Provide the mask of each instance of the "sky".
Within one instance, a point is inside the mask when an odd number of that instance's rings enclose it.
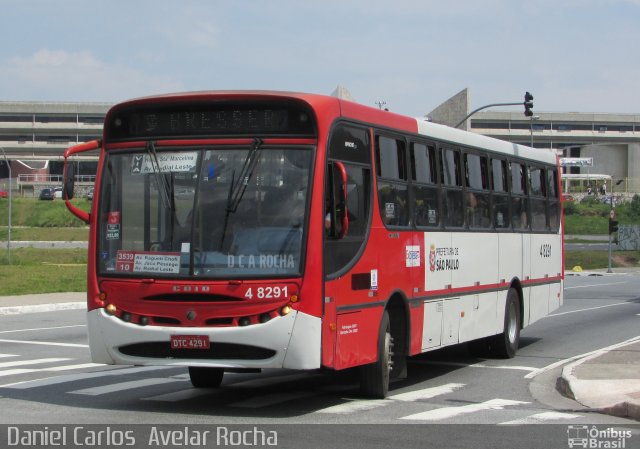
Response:
[[[389,110],[412,116],[423,116],[466,87],[471,91],[471,110],[490,103],[522,102],[525,90],[534,94],[534,111],[640,113],[640,0],[173,0],[0,0],[0,101],[46,101],[115,102],[143,96],[182,91],[239,89],[263,89],[331,94],[338,85],[345,87],[359,103],[374,106],[383,100]],[[496,110],[519,110],[515,107]]]

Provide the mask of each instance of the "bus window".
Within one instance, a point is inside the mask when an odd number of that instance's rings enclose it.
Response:
[[[531,217],[531,226],[533,231],[543,231],[547,230],[546,206],[545,193],[546,182],[544,169],[540,167],[529,167],[528,173],[529,174]]]
[[[368,130],[340,124],[333,132],[329,147],[329,159],[326,170],[325,197],[325,216],[324,263],[326,276],[330,278],[338,275],[342,270],[347,268],[355,259],[365,241],[365,237],[369,226],[371,186],[370,151],[370,142]],[[337,178],[334,161],[339,159],[345,169],[347,174],[346,204],[349,223],[348,229],[343,238],[339,238],[342,231],[336,219],[339,214],[336,209],[341,200],[339,196],[341,182]]]
[[[412,188],[413,213],[415,225],[421,227],[435,227],[439,225],[439,215],[436,160],[436,153],[434,145],[426,145],[412,142],[410,153]]]
[[[378,195],[380,212],[383,223],[388,226],[407,226],[409,222],[407,175],[406,149],[404,141],[382,136],[376,136],[376,169],[378,176]]]
[[[487,157],[474,154],[465,154],[466,199],[467,221],[469,227],[474,229],[491,227],[491,220],[490,197],[488,190],[489,184]]]
[[[511,162],[510,164],[512,201],[511,202],[511,218],[514,229],[529,229],[528,210],[528,202],[526,188],[526,178],[524,175],[524,167],[521,163]]]
[[[443,182],[443,214],[445,227],[462,227],[464,224],[464,212],[463,197],[461,177],[461,171],[460,154],[458,150],[443,148],[440,154],[440,172]]]
[[[508,194],[507,164],[505,160],[497,159],[491,159],[492,179],[493,207],[494,227],[497,229],[505,229],[510,228],[511,224],[510,205],[510,200]]]
[[[557,231],[559,224],[560,207],[558,197],[558,178],[557,169],[547,168],[547,193],[548,203],[549,225],[551,231]]]

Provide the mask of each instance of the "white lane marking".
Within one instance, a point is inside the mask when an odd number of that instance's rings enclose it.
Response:
[[[471,364],[462,362],[433,361],[432,361],[430,360],[418,360],[411,362],[413,363],[427,365],[452,366],[475,368],[497,369],[501,369],[534,372],[537,368],[533,367],[513,365],[512,366],[506,365],[488,365],[484,363],[480,362]]]
[[[622,342],[603,348],[592,351],[555,362],[542,368],[536,370],[524,376],[524,378],[529,379],[533,378],[540,374],[571,362],[600,352],[605,352],[625,346],[636,341],[640,341],[640,336],[637,336]]]
[[[465,384],[454,383],[450,383],[441,386],[428,388],[404,393],[396,394],[388,397],[388,399],[408,402],[432,398],[440,395],[452,393],[452,392],[465,386]]]
[[[344,403],[318,410],[314,413],[335,414],[348,414],[356,412],[371,410],[391,403],[387,400],[349,400],[349,402]]]
[[[300,399],[316,395],[316,392],[303,391],[297,392],[271,394],[230,404],[229,407],[250,408],[260,408],[274,405],[290,401],[296,399]]]
[[[618,303],[601,306],[594,307],[570,311],[547,315],[547,316],[541,318],[550,318],[558,316],[576,313],[594,310],[611,307],[623,305],[631,305],[635,303],[628,302],[624,302],[622,303]]]
[[[567,420],[576,419],[582,417],[581,415],[557,412],[545,412],[536,414],[520,419],[499,423],[499,425],[517,425],[534,424],[545,423],[550,421],[563,420]]]
[[[627,282],[625,281],[623,282],[604,283],[598,284],[591,284],[582,286],[578,286],[564,287],[565,290],[569,289],[588,288],[594,287],[597,286],[604,286],[622,284],[626,284]]]
[[[4,362],[0,363],[0,369],[3,368],[31,365],[40,364],[51,363],[70,360],[72,360],[68,358],[45,358],[41,359],[21,360],[9,362]]]
[[[29,341],[30,340],[12,340],[0,339],[0,342],[8,343],[23,344],[41,345],[48,346],[74,347],[83,348],[88,348],[90,345],[82,344],[63,343],[55,342]]]
[[[0,388],[21,389],[27,389],[54,385],[82,380],[91,379],[108,376],[114,376],[140,373],[144,372],[161,370],[170,368],[172,367],[158,366],[153,366],[149,367],[138,367],[119,369],[113,369],[97,372],[72,374],[40,379],[0,385]]]
[[[19,356],[16,354],[0,354],[0,358],[4,358],[15,357]]]
[[[68,392],[72,394],[93,396],[97,396],[112,393],[157,385],[176,382],[182,382],[178,380],[169,378],[150,378],[148,379],[144,379],[124,382],[102,386],[72,391]]]
[[[0,331],[0,334],[20,332],[33,331],[50,330],[63,329],[81,327],[86,327],[86,325],[70,325],[66,326],[62,326],[50,327],[39,328],[21,329],[2,331]]]
[[[530,404],[529,402],[501,399],[493,399],[482,403],[465,405],[466,406],[440,408],[407,416],[400,418],[406,420],[418,420],[435,421],[449,419],[458,416],[486,410],[501,410],[508,406],[512,406]]]

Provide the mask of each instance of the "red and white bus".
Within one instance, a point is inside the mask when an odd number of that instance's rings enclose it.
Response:
[[[406,357],[468,341],[474,350],[501,357],[514,357],[521,329],[559,307],[563,299],[563,253],[558,160],[554,152],[533,149],[326,96],[299,93],[226,91],[177,94],[139,99],[115,105],[106,115],[103,139],[69,148],[64,157],[99,148],[100,159],[91,214],[76,209],[65,193],[69,210],[90,224],[88,275],[88,328],[93,362],[109,364],[187,366],[194,387],[220,386],[225,370],[348,368],[360,367],[361,388],[366,396],[385,397],[390,377],[406,375]],[[73,192],[73,164],[66,164],[65,191]]]

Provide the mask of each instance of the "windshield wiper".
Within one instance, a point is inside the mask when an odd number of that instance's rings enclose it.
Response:
[[[229,193],[227,201],[227,212],[231,212],[235,213],[240,202],[245,192],[256,166],[263,141],[259,138],[255,138],[238,176],[237,181],[234,180],[235,176],[235,170],[233,171]]]
[[[255,170],[263,141],[256,137],[253,142],[248,154],[238,176],[237,181],[235,178],[235,169],[232,173],[230,186],[228,196],[225,216],[219,248],[222,250],[223,245],[228,225],[228,221],[230,213],[235,213],[244,194],[251,178]]]
[[[154,142],[148,141],[146,149],[150,159],[152,169],[157,183],[160,196],[165,207],[166,208],[171,211],[175,211],[175,208],[171,192],[172,190],[170,185],[164,174],[161,173]]]

